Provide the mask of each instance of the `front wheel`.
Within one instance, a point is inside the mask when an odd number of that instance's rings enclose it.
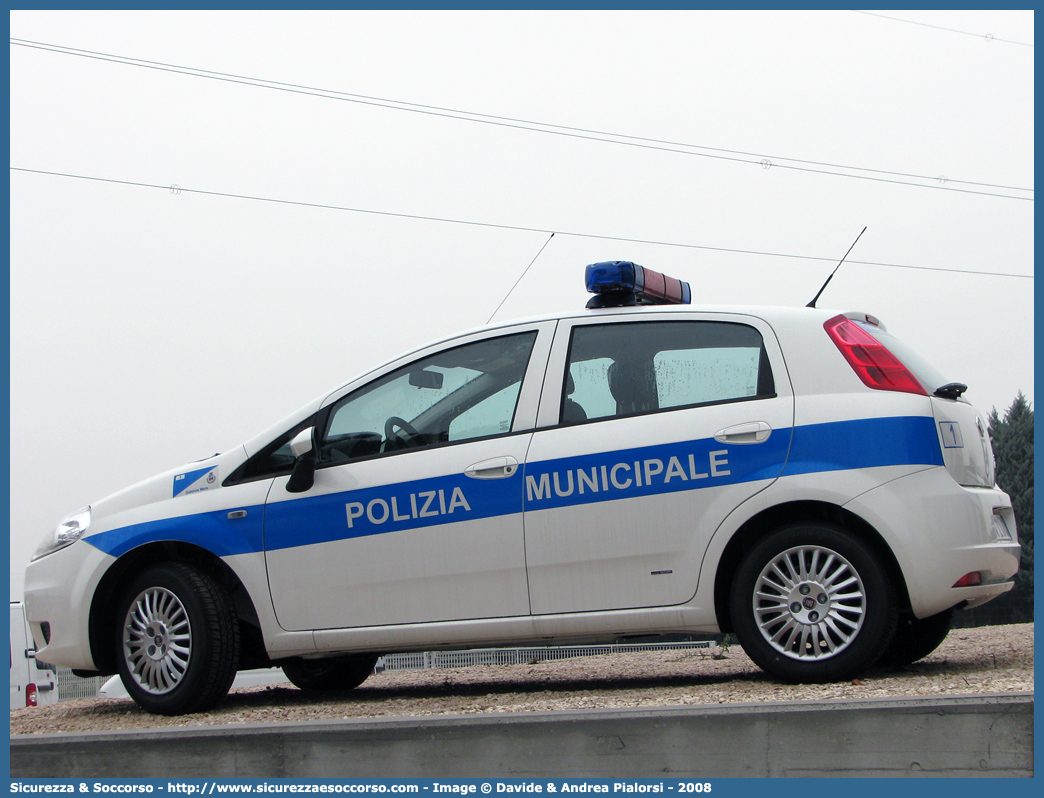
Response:
[[[731,610],[733,625],[742,647],[759,667],[784,681],[817,683],[847,680],[872,666],[887,648],[896,628],[897,609],[894,585],[876,554],[865,544],[838,527],[817,523],[801,523],[783,527],[759,542],[740,563],[731,588]]]
[[[359,686],[372,674],[378,657],[375,655],[360,654],[314,659],[295,658],[282,664],[282,669],[289,680],[300,689],[314,691],[347,691]]]
[[[218,703],[227,693],[234,679],[239,657],[240,640],[238,624],[227,592],[208,575],[186,564],[171,562],[147,567],[127,585],[119,605],[116,638],[118,671],[129,694],[143,709],[155,714],[178,715],[206,710]]]

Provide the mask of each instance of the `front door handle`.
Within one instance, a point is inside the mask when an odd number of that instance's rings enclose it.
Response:
[[[733,444],[751,444],[763,442],[769,438],[772,430],[771,426],[765,422],[758,421],[737,425],[721,430],[715,434],[714,438],[719,442]]]
[[[514,457],[507,456],[489,459],[468,467],[465,471],[466,476],[478,479],[494,479],[510,477],[518,470],[518,462]]]

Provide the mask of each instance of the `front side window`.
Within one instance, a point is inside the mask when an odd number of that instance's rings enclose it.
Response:
[[[666,321],[579,326],[573,329],[562,406],[562,423],[614,418],[672,409],[774,396],[774,385],[761,334],[753,327],[733,322]]]
[[[320,448],[320,463],[334,463],[406,449],[467,440],[510,432],[522,382],[536,336],[534,331],[483,340],[446,350],[403,367],[348,395],[333,406],[322,432]]]
[[[314,416],[311,416],[281,435],[234,471],[224,482],[225,486],[271,477],[291,474],[295,460],[290,448],[290,442],[296,435],[314,424]]]

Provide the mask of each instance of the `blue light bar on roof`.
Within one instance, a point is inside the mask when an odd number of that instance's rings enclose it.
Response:
[[[586,267],[585,280],[587,291],[597,295],[588,302],[587,308],[622,306],[641,304],[688,304],[692,301],[689,284],[631,262],[621,261],[611,261],[591,264]]]

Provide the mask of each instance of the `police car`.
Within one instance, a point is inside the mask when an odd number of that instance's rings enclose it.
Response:
[[[41,544],[26,572],[26,607],[40,657],[86,675],[119,673],[131,697],[151,713],[178,714],[204,710],[222,699],[239,669],[278,665],[303,690],[351,689],[368,677],[380,653],[515,644],[596,643],[633,635],[733,631],[754,662],[782,681],[843,681],[879,662],[909,663],[928,654],[945,638],[953,610],[981,604],[1012,588],[1020,553],[1010,499],[994,485],[994,458],[982,416],[961,397],[966,387],[943,378],[869,315],[807,308],[698,308],[689,303],[689,285],[629,262],[607,262],[587,267],[591,303],[574,314],[497,325],[427,345],[346,384],[232,451],[159,475],[69,515]]]

